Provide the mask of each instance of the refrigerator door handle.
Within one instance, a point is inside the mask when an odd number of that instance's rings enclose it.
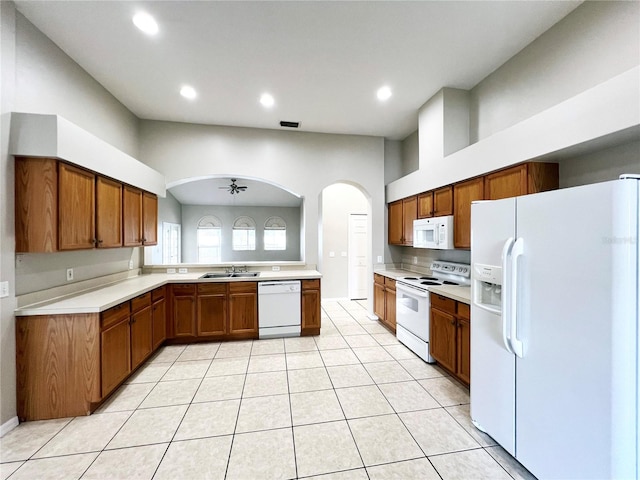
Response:
[[[518,238],[513,245],[510,255],[511,271],[511,279],[509,297],[510,295],[510,342],[514,353],[521,358],[523,357],[523,342],[517,338],[518,308],[518,297],[519,293],[518,288],[518,258],[524,255],[524,242],[523,238]]]
[[[501,317],[502,321],[502,337],[503,343],[508,352],[515,353],[510,343],[508,326],[511,312],[509,307],[510,303],[509,262],[514,242],[514,238],[509,236],[504,245],[502,251],[502,298],[503,296]]]

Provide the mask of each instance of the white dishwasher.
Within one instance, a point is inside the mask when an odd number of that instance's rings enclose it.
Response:
[[[282,281],[258,282],[258,310],[259,338],[270,338],[299,336],[301,332],[301,281]]]

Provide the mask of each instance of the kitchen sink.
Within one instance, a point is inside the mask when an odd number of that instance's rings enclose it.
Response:
[[[206,273],[206,274],[200,277],[201,278],[205,279],[222,278],[228,278],[232,275],[228,273]]]
[[[236,273],[207,273],[199,278],[206,279],[210,279],[233,278],[251,278],[259,276],[260,272],[240,272]]]

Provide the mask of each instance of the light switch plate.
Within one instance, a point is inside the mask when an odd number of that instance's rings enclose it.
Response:
[[[68,268],[66,271],[66,280],[68,281],[72,281],[74,278],[74,273],[72,268]]]
[[[4,282],[0,282],[0,298],[8,297],[9,295],[9,282],[7,281],[2,281]]]
[[[413,256],[413,264],[417,264],[418,262],[418,258],[417,256]]]
[[[132,268],[133,270],[133,260],[129,260],[128,268],[131,270]]]
[[[343,252],[345,251],[341,252],[341,257],[347,257],[347,252]]]
[[[334,251],[330,251],[329,253],[329,257],[331,258],[335,257],[335,253]]]
[[[184,274],[188,273],[188,269],[186,268],[179,268],[178,271],[179,274]]]
[[[382,263],[383,261],[383,256],[377,256],[377,263]]]

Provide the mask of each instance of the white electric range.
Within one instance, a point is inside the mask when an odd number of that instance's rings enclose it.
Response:
[[[429,335],[430,313],[429,286],[453,285],[470,286],[470,265],[449,262],[435,261],[430,266],[432,276],[419,275],[403,277],[396,279],[396,335],[398,340],[427,362],[432,363],[436,362],[429,353]]]

